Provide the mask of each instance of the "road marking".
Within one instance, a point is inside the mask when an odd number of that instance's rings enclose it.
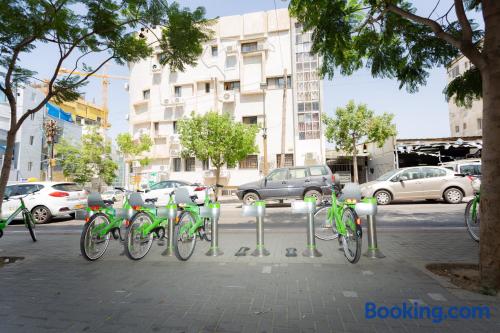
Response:
[[[358,296],[357,292],[353,291],[344,291],[342,292],[344,296],[344,297],[351,298],[357,298]]]
[[[428,293],[427,295],[432,299],[436,301],[441,301],[446,302],[447,300],[442,294],[438,293]]]
[[[264,266],[262,270],[262,273],[265,274],[270,274],[272,270],[272,266]]]
[[[364,270],[366,271],[362,271],[362,275],[374,275],[374,273],[373,272],[369,270]]]
[[[408,299],[411,304],[415,304],[415,303],[421,306],[426,305],[426,304],[423,300],[419,299]]]

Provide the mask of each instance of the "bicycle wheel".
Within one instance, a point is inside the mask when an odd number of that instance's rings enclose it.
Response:
[[[342,214],[342,222],[345,227],[346,235],[342,235],[342,244],[345,256],[348,261],[353,264],[359,261],[361,253],[362,239],[358,235],[356,231],[356,221],[358,217],[355,211],[351,207],[346,207]]]
[[[29,231],[31,237],[33,241],[34,242],[38,241],[37,240],[35,229],[35,224],[34,219],[30,212],[27,210],[23,212],[24,217],[24,221],[26,226]]]
[[[106,228],[110,224],[109,220],[105,214],[99,213],[92,216],[89,220],[84,226],[82,232],[80,240],[80,246],[81,252],[83,257],[90,261],[98,260],[105,252],[109,244],[110,236],[109,232],[103,236],[99,235],[98,231]]]
[[[468,231],[472,239],[479,243],[480,235],[480,201],[475,198],[468,202],[465,211],[465,223]],[[475,202],[476,208],[475,216],[473,216],[473,208]]]
[[[153,222],[148,214],[143,212],[139,212],[131,219],[130,224],[127,230],[124,246],[125,252],[128,257],[133,260],[139,260],[143,258],[149,251],[152,245],[153,241],[153,234],[152,232],[144,236],[142,230],[146,227],[150,226]]]
[[[212,239],[212,224],[211,219],[207,218],[204,219],[204,224],[203,226],[204,232],[203,236],[206,241],[210,242]]]
[[[189,228],[195,223],[195,219],[191,213],[183,211],[180,216],[178,224],[176,225],[174,234],[174,245],[176,257],[180,260],[185,261],[189,259],[193,254],[196,243],[196,238],[197,232],[193,233],[192,237],[189,234]]]
[[[337,238],[337,233],[335,225],[333,220],[331,221],[328,220],[328,212],[331,207],[327,206],[321,208],[317,210],[314,216],[315,232],[315,237],[321,240],[332,240]]]

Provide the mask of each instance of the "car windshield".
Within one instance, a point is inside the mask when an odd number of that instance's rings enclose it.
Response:
[[[398,172],[400,171],[396,169],[397,170],[392,170],[384,174],[377,179],[379,181],[385,181],[392,177],[394,175]]]

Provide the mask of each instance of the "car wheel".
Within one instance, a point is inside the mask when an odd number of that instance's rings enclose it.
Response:
[[[322,201],[322,193],[316,190],[308,190],[304,195],[304,197],[314,197],[316,200],[316,204],[319,205]]]
[[[255,202],[256,201],[260,200],[260,198],[258,194],[253,192],[247,192],[243,197],[243,201],[245,205],[249,205]]]
[[[38,206],[34,208],[31,211],[36,223],[38,224],[42,224],[46,223],[50,221],[52,217],[52,215],[50,211],[47,207],[43,206]]]
[[[375,197],[378,205],[388,205],[392,200],[391,194],[388,191],[384,190],[380,190],[375,193]]]
[[[461,190],[457,188],[450,188],[446,190],[443,195],[446,202],[450,204],[456,204],[461,203],[463,198],[463,194]]]

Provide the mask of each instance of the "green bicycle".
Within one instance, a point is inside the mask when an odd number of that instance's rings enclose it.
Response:
[[[362,234],[361,221],[357,214],[355,209],[357,200],[361,199],[357,184],[350,183],[345,185],[344,189],[340,189],[340,176],[334,175],[335,181],[332,187],[331,203],[327,201],[323,202],[321,207],[316,211],[314,216],[315,226],[315,237],[322,240],[331,240],[338,239],[339,243],[342,247],[346,258],[349,262],[354,264],[359,261],[361,253],[362,241]]]
[[[474,198],[467,203],[465,211],[465,223],[468,231],[472,239],[479,243],[480,237],[480,187],[481,181],[478,177],[472,182],[472,186],[474,191]]]
[[[125,241],[121,234],[121,228],[123,225],[127,226],[127,220],[129,216],[131,207],[126,196],[122,208],[113,208],[114,201],[110,200],[102,200],[100,193],[90,193],[88,197],[88,206],[86,209],[85,224],[83,228],[80,240],[80,249],[83,257],[90,261],[94,261],[103,256],[109,244],[111,234],[115,240]]]
[[[23,198],[36,192],[35,191],[23,196],[15,199],[19,199],[20,203],[19,207],[11,214],[5,219],[0,219],[0,239],[3,235],[3,230],[20,214],[22,214],[24,223],[29,232],[33,242],[37,241],[35,230],[35,221],[30,211],[26,207]],[[4,197],[4,201],[9,200],[9,197]]]
[[[220,210],[220,203],[211,201],[209,194],[210,188],[215,192],[218,187],[223,187],[217,184],[205,187],[205,198],[203,206],[199,207],[195,202],[196,196],[190,196],[187,189],[181,188],[175,191],[176,202],[178,203],[182,211],[175,229],[174,245],[176,257],[180,260],[185,261],[191,257],[195,248],[197,237],[210,241],[212,236],[212,231],[211,222],[214,217],[213,212]]]
[[[155,205],[157,198],[145,199],[146,205],[141,197],[140,193],[131,193],[129,201],[135,213],[131,219],[125,238],[124,249],[128,257],[133,260],[139,260],[146,256],[151,248],[153,241],[156,236],[162,242],[165,238],[168,226],[169,220],[175,220],[177,213],[177,206],[174,202],[172,192],[166,207],[157,208]]]

